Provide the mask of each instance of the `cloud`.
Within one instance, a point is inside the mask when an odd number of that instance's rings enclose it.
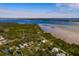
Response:
[[[6,9],[0,9],[0,17],[3,18],[79,18],[79,16],[78,12],[76,13],[67,13],[61,12],[53,11],[49,13],[36,13],[29,11],[25,10],[27,11],[14,10]],[[65,8],[66,7],[62,6],[63,8],[63,11],[65,11],[67,10],[64,10]],[[56,6],[61,6],[61,5],[62,4],[58,5]],[[69,5],[68,4],[68,6],[69,6]],[[59,10],[59,9],[58,8],[58,10]]]
[[[57,3],[56,6],[59,7],[68,7],[75,8],[79,8],[79,3]]]
[[[18,17],[20,18],[25,17],[29,17],[27,16],[34,14],[30,11],[24,11],[14,10],[4,9],[0,9],[0,17],[16,17],[17,18]]]
[[[79,8],[79,3],[71,3],[66,5],[69,6],[71,8]]]
[[[79,3],[58,3],[57,2],[56,7],[58,10],[56,11],[63,13],[70,13],[79,14]]]

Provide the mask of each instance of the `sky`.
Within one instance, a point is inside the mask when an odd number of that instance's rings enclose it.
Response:
[[[79,4],[77,3],[0,3],[0,17],[3,18],[79,18]]]

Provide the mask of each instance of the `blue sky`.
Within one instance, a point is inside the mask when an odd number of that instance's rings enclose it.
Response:
[[[67,3],[62,3],[64,4],[60,3],[34,3],[36,4],[32,3],[28,4],[30,3],[26,4],[28,3],[0,3],[0,17],[7,17],[12,18],[10,17],[14,18],[12,17],[17,18],[79,18],[79,4],[77,3],[69,3],[71,4]]]

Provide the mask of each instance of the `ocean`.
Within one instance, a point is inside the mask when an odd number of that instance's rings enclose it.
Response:
[[[5,19],[0,19],[0,22],[5,22],[12,23],[10,22],[21,24],[50,24],[63,25],[79,25],[79,22],[69,22],[57,20],[53,20],[53,19],[50,20],[48,19],[49,20],[45,19],[47,20],[38,19],[33,20],[35,19],[31,20],[26,19],[28,20],[25,20],[21,19],[23,20],[19,19],[21,20],[17,19],[19,20],[15,19],[9,19],[3,20]]]

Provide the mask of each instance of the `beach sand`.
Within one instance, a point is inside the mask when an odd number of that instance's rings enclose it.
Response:
[[[74,26],[75,27],[71,26],[73,27],[70,26],[70,27],[67,28],[68,24],[66,27],[62,26],[64,27],[59,26],[55,26],[54,24],[54,26],[46,25],[39,24],[40,27],[46,32],[50,33],[57,38],[59,38],[71,44],[74,43],[79,45],[79,32],[75,31],[77,30],[69,30],[70,28],[71,27],[71,29],[76,27]],[[77,28],[78,30],[78,27]]]

